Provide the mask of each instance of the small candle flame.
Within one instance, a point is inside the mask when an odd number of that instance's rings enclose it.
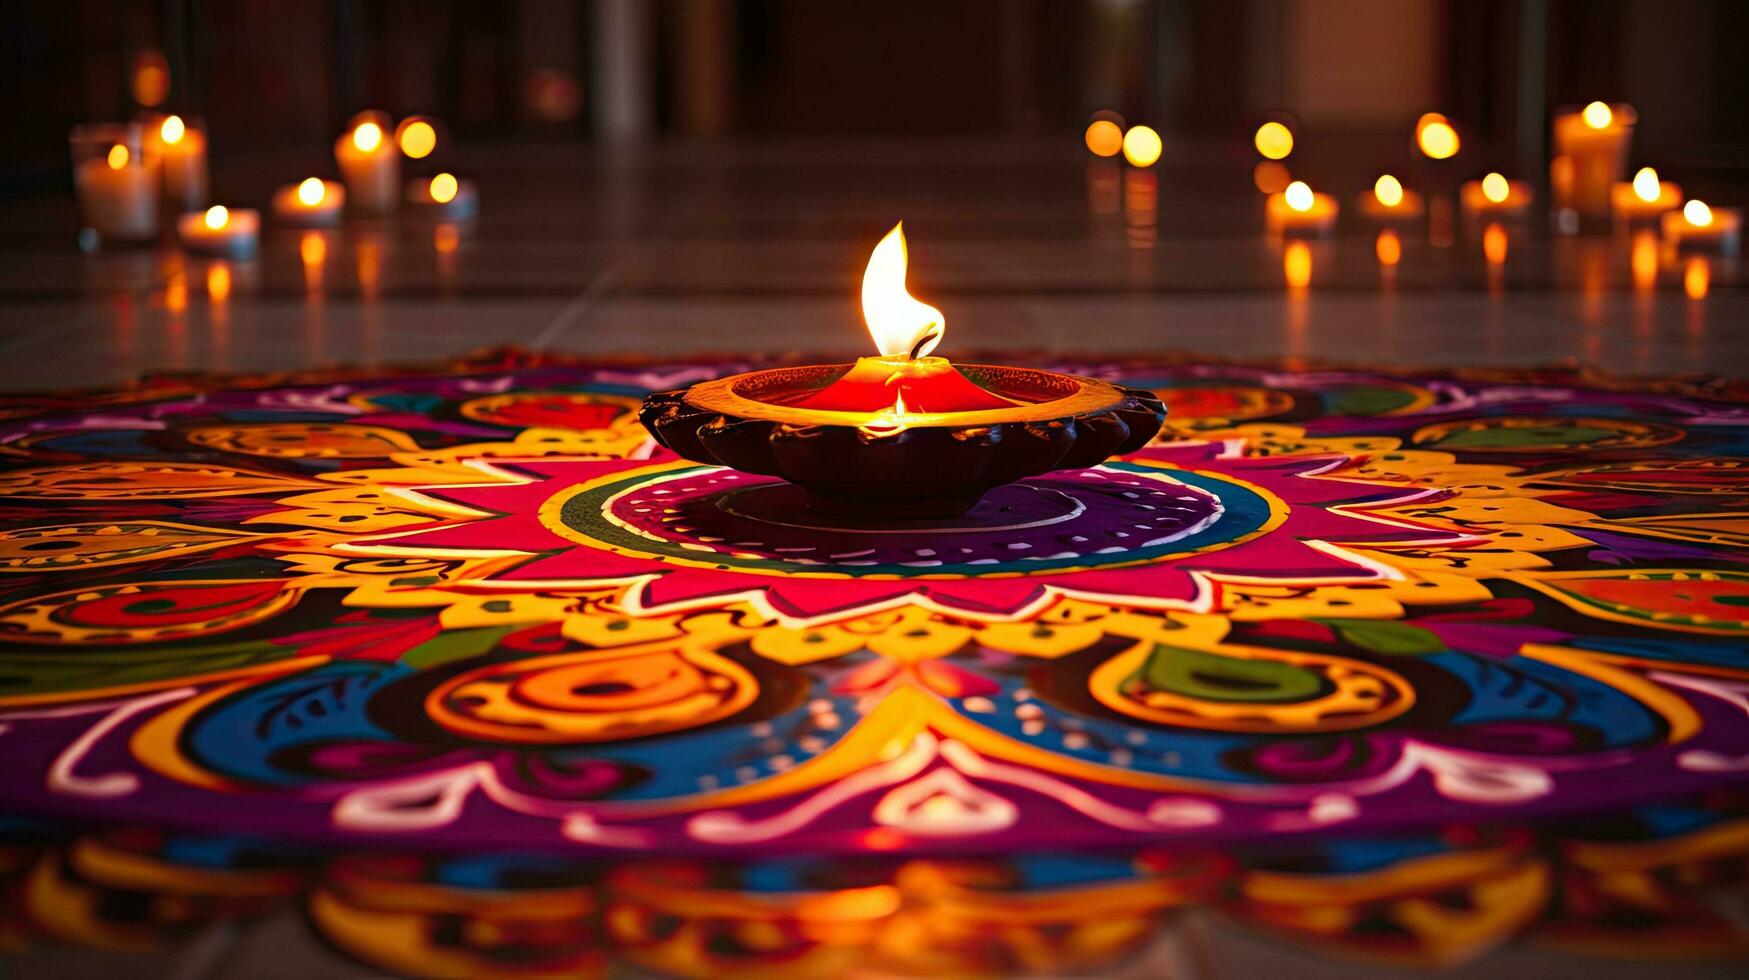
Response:
[[[1700,200],[1689,200],[1685,205],[1683,211],[1684,216],[1688,223],[1696,227],[1703,227],[1710,226],[1713,221],[1713,215],[1710,207]]]
[[[1380,203],[1387,207],[1396,207],[1403,201],[1403,189],[1399,180],[1392,175],[1384,174],[1375,183],[1375,196]]]
[[[312,207],[321,203],[326,195],[326,184],[318,177],[308,177],[298,185],[297,198],[301,204]]]
[[[228,223],[228,209],[223,206],[213,206],[206,211],[204,217],[204,224],[210,229],[217,230],[222,228]]]
[[[1439,113],[1426,113],[1418,120],[1416,130],[1416,139],[1421,152],[1431,159],[1442,160],[1453,156],[1458,152],[1460,145],[1459,137],[1447,118]]]
[[[1308,184],[1303,181],[1295,181],[1290,183],[1284,192],[1284,197],[1288,206],[1297,212],[1305,212],[1311,209],[1315,200],[1315,196]]]
[[[945,332],[945,319],[941,311],[912,297],[907,290],[908,251],[901,221],[880,241],[872,252],[863,277],[861,298],[863,314],[870,333],[882,355],[890,357],[922,357],[933,351]]]
[[[184,121],[178,115],[170,115],[162,123],[160,129],[160,137],[165,144],[173,145],[181,142],[185,135],[186,129]]]
[[[449,173],[440,173],[430,180],[429,192],[433,201],[439,204],[449,203],[456,197],[459,187],[457,179]]]
[[[1294,141],[1292,132],[1280,122],[1269,121],[1259,127],[1254,137],[1254,145],[1261,155],[1272,160],[1282,160],[1292,152]]]
[[[1510,195],[1510,185],[1504,176],[1496,172],[1491,172],[1484,177],[1481,183],[1482,193],[1487,200],[1496,204],[1504,203]]]
[[[114,170],[121,170],[127,166],[131,155],[129,150],[125,145],[115,144],[109,151],[107,157],[107,165]]]
[[[1138,125],[1131,128],[1125,133],[1122,146],[1125,158],[1131,165],[1141,168],[1150,167],[1159,160],[1163,146],[1161,138],[1155,130],[1145,125]]]
[[[433,126],[424,120],[413,120],[403,124],[398,135],[399,146],[404,154],[411,159],[421,159],[431,154],[437,145],[437,135]]]
[[[1586,126],[1595,130],[1600,130],[1609,126],[1613,120],[1613,113],[1610,106],[1600,101],[1594,101],[1586,106],[1582,112],[1582,119]]]
[[[361,124],[354,130],[352,140],[355,147],[359,150],[365,152],[374,151],[381,143],[383,134],[380,126],[374,122],[366,122]]]
[[[1661,192],[1660,182],[1656,171],[1651,167],[1644,167],[1637,172],[1632,183],[1634,192],[1643,202],[1654,203],[1659,199]]]

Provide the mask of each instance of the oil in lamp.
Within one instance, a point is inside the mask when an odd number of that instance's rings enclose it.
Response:
[[[661,445],[691,460],[781,478],[808,490],[810,506],[819,511],[868,520],[945,517],[965,513],[990,489],[1052,470],[1087,467],[1143,447],[1160,429],[1166,409],[1152,393],[1099,380],[1024,367],[955,364],[931,354],[943,337],[946,321],[939,310],[912,297],[905,287],[908,256],[901,222],[872,252],[862,283],[862,311],[880,354],[844,364],[770,368],[647,396],[640,418]]]

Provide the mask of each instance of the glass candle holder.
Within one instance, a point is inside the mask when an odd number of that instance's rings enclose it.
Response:
[[[132,245],[152,242],[158,234],[160,217],[160,170],[158,158],[143,141],[141,127],[136,124],[90,124],[73,127],[69,137],[75,188],[81,226],[80,245],[89,250],[111,245]]]

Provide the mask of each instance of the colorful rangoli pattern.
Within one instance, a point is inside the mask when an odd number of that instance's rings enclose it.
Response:
[[[1398,957],[1458,959],[1527,928],[1601,944],[1698,914],[1663,874],[1722,883],[1749,851],[1749,392],[1709,379],[1630,383],[1567,372],[1405,376],[1159,361],[1049,364],[1159,391],[1171,410],[1160,440],[1132,456],[999,489],[963,518],[852,528],[808,512],[785,484],[687,462],[655,447],[635,419],[642,394],[747,368],[747,364],[607,365],[504,352],[418,373],[154,380],[122,392],[0,399],[0,799],[14,912],[63,939],[150,939],[182,922],[107,921],[95,896],[128,887],[186,892],[180,908],[235,915],[295,894],[333,945],[380,967],[417,973],[568,972],[600,965],[609,948],[653,969],[700,974],[784,962],[806,976],[867,962],[905,970],[1080,968],[1135,944],[1167,909],[1209,904],[1303,939]],[[1051,942],[954,947],[930,933],[1000,920]],[[433,923],[445,915],[499,938],[466,943]],[[1064,932],[1089,901],[1106,912],[1076,940]],[[724,952],[754,924],[769,946]]]

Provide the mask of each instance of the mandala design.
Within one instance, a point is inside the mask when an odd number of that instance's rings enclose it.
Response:
[[[1168,362],[1048,365],[1158,391],[1175,411],[1157,444],[1093,469],[1057,472],[999,489],[958,519],[858,523],[815,515],[786,484],[677,459],[653,446],[635,419],[640,395],[745,368],[748,364],[604,365],[506,353],[410,374],[152,382],[120,397],[12,399],[0,430],[0,727],[0,806],[18,818],[87,820],[350,846],[472,846],[575,855],[928,854],[947,847],[1010,855],[1073,847],[1296,846],[1321,831],[1409,836],[1722,793],[1749,777],[1749,484],[1738,465],[1749,446],[1743,390],[1702,380],[1635,385],[1565,373],[1393,376]],[[1488,921],[1524,923],[1549,872],[1516,842],[1476,848],[1464,888],[1509,881],[1516,900]],[[420,867],[344,868],[310,912],[339,929],[401,913],[347,883],[428,873]],[[1243,890],[1248,915],[1301,929],[1320,919],[1286,878],[1255,864]]]

